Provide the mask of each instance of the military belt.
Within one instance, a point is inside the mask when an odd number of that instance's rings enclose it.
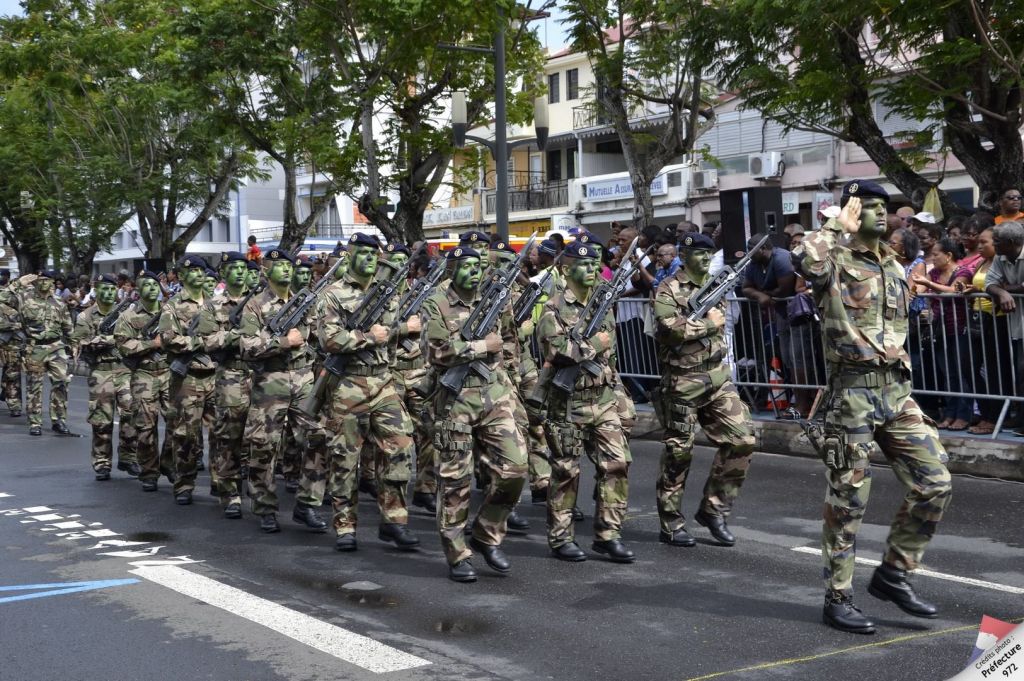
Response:
[[[305,359],[293,361],[290,361],[279,358],[272,358],[261,363],[257,362],[257,366],[262,365],[260,368],[264,372],[297,371],[305,369],[309,367],[309,361]]]
[[[168,366],[164,362],[152,361],[147,361],[139,364],[136,370],[140,370],[150,372],[157,372],[167,370]]]
[[[189,367],[188,371],[188,375],[193,376],[208,376],[216,371],[216,367],[209,367],[195,368]]]
[[[59,337],[54,338],[48,338],[30,339],[36,346],[43,345],[50,345],[58,342],[62,339]]]
[[[106,362],[99,362],[90,366],[91,370],[99,370],[106,371],[113,370],[124,366],[119,362],[111,361]]]
[[[367,377],[384,376],[389,374],[390,370],[387,364],[367,365],[357,365],[347,366],[344,370],[345,375]]]
[[[587,388],[575,390],[572,395],[573,401],[592,401],[602,396],[608,387],[607,385],[600,385]]]
[[[907,380],[907,375],[903,366],[892,366],[884,368],[870,369],[853,368],[837,366],[831,366],[830,371],[830,384],[834,387],[850,389],[851,388],[878,388],[897,383]]]
[[[705,373],[720,367],[722,364],[722,359],[711,359],[692,366],[671,365],[672,369],[680,372],[691,373]]]
[[[422,356],[412,360],[400,360],[396,362],[395,370],[400,371],[404,371],[418,369],[425,367],[426,363]]]

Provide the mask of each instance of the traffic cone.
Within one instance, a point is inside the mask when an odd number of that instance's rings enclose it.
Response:
[[[789,405],[786,390],[780,386],[783,384],[782,371],[782,366],[780,358],[774,356],[770,364],[769,381],[770,386],[765,409],[769,411],[775,410],[780,412],[788,409]]]

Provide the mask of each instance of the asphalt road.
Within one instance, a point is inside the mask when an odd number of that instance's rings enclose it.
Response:
[[[859,604],[880,626],[873,638],[841,634],[820,624],[823,591],[819,556],[793,549],[817,546],[824,485],[821,464],[807,459],[758,454],[730,524],[739,541],[734,548],[715,547],[702,527],[690,528],[701,542],[690,550],[659,545],[653,492],[659,445],[635,440],[629,515],[624,535],[640,559],[631,566],[615,565],[594,555],[584,564],[564,564],[549,557],[543,536],[543,507],[522,505],[533,529],[505,542],[514,566],[511,576],[501,577],[476,560],[481,580],[468,586],[449,582],[433,518],[415,514],[410,524],[424,542],[421,551],[405,555],[376,539],[377,512],[372,502],[361,503],[360,551],[343,555],[332,550],[333,535],[309,534],[289,518],[292,499],[283,493],[282,534],[262,535],[256,519],[223,520],[216,499],[200,493],[191,507],[176,507],[165,482],[157,494],[142,494],[138,482],[117,471],[110,482],[94,482],[88,460],[87,406],[81,377],[72,388],[71,426],[85,438],[28,437],[25,419],[0,418],[0,505],[0,680],[351,679],[818,679],[945,680],[965,667],[982,614],[1009,620],[1024,617],[1024,485],[956,476],[953,502],[925,559],[930,570],[1017,589],[915,576],[915,585],[942,608],[939,620],[916,620],[865,593],[872,567],[858,566],[855,582]],[[872,497],[860,538],[860,557],[878,559],[902,491],[890,471],[876,467]],[[699,450],[683,509],[694,512],[712,454]],[[4,599],[52,591],[58,587],[15,588],[30,585],[91,582],[116,580],[88,590],[13,601]],[[581,547],[590,548],[592,508],[583,504],[588,519],[576,527]],[[590,499],[592,467],[585,463],[581,499]]]

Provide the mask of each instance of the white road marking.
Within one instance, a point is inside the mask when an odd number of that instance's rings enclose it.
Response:
[[[206,577],[172,565],[136,567],[129,572],[188,596],[215,606],[268,628],[335,657],[376,673],[397,671],[425,666],[429,661],[401,651],[364,636],[352,632]]]
[[[980,587],[1013,594],[1024,594],[1024,588],[965,577],[919,568],[911,573],[918,575]],[[798,546],[790,549],[800,553],[821,556],[821,548],[805,546]],[[854,562],[871,566],[881,566],[881,561],[866,558],[856,557]]]
[[[0,492],[0,498],[8,498],[12,496],[14,496],[8,493],[4,493]]]

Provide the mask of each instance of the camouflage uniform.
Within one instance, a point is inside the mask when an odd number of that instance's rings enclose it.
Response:
[[[823,402],[826,455],[831,441],[843,461],[827,469],[828,487],[826,496],[822,543],[825,582],[830,593],[850,594],[854,567],[855,540],[868,500],[871,478],[868,456],[874,442],[878,445],[908,492],[892,524],[883,561],[899,570],[915,570],[951,498],[951,479],[945,464],[948,459],[934,425],[911,396],[910,360],[905,348],[911,291],[893,250],[882,244],[880,261],[865,245],[842,236],[840,225],[833,219],[820,230],[805,238],[802,270],[812,286],[823,320],[825,357],[829,367],[829,386]]]
[[[434,441],[437,452],[439,491],[438,522],[443,546],[449,564],[454,565],[473,555],[465,543],[464,532],[469,513],[474,443],[478,446],[477,458],[488,479],[481,508],[473,524],[473,537],[483,544],[494,546],[501,544],[506,532],[506,520],[519,498],[528,470],[525,440],[516,419],[518,400],[501,355],[487,353],[484,340],[466,342],[459,333],[475,302],[467,304],[455,293],[449,280],[440,284],[423,306],[426,354],[433,371],[440,376],[447,368],[474,361],[482,362],[490,373],[486,379],[471,371],[462,392],[454,396],[439,387],[432,404]],[[506,346],[514,347],[517,341],[509,307],[502,316],[499,329]]]
[[[251,405],[246,423],[244,439],[250,446],[249,476],[253,514],[264,515],[278,512],[278,502],[274,473],[275,463],[282,446],[285,427],[289,422],[294,429],[301,426],[299,406],[309,395],[313,380],[308,346],[303,345],[292,348],[287,346],[285,337],[272,336],[266,326],[287,302],[269,286],[261,293],[249,300],[244,310],[239,330],[241,355],[253,367]],[[296,327],[305,339],[309,338],[309,326],[305,322]]]
[[[115,326],[114,337],[125,363],[130,366],[131,372],[130,384],[132,405],[132,417],[136,430],[136,442],[137,456],[141,471],[139,478],[141,482],[156,482],[161,472],[173,474],[175,464],[170,445],[171,435],[169,426],[173,421],[173,410],[170,398],[170,373],[166,359],[161,350],[154,348],[155,339],[142,337],[142,332],[160,310],[150,314],[139,302],[120,316]],[[167,427],[162,448],[158,448],[158,420],[162,415]]]
[[[612,314],[608,313],[599,330],[608,334],[611,340],[606,348],[596,338],[577,343],[570,339],[569,332],[577,323],[586,305],[570,288],[555,291],[545,305],[536,331],[545,365],[556,367],[592,359],[600,368],[600,376],[592,376],[581,369],[570,400],[553,388],[550,393],[544,429],[552,453],[551,480],[548,493],[548,544],[553,549],[575,541],[572,513],[578,493],[581,458],[585,452],[595,465],[596,479],[594,533],[596,541],[609,541],[621,538],[621,526],[627,510],[629,465],[632,460],[619,415],[620,403],[615,390],[615,326]]]
[[[546,493],[550,481],[551,467],[548,461],[550,456],[542,427],[543,419],[543,411],[527,405],[526,399],[536,388],[539,374],[532,350],[534,320],[529,319],[517,330],[518,354],[514,372],[510,374],[516,386],[523,412],[520,422],[528,448],[529,485],[534,494]],[[522,287],[517,285],[514,289],[513,300],[523,293]]]
[[[727,517],[746,477],[755,444],[749,411],[731,380],[731,369],[725,362],[727,352],[725,332],[706,319],[688,322],[688,300],[701,286],[685,268],[680,268],[675,275],[662,282],[655,293],[654,314],[657,321],[658,358],[663,371],[657,408],[659,418],[665,430],[664,447],[656,489],[657,503],[662,533],[671,533],[684,528],[685,519],[680,510],[685,484],[690,468],[696,427],[698,422],[718,449],[703,491],[703,499],[699,510],[709,516]],[[724,300],[717,306],[724,316],[726,305]]]
[[[298,485],[295,501],[313,507],[323,505],[327,487],[328,450],[330,435],[327,430],[327,410],[323,409],[316,420],[310,419],[304,412],[298,412],[295,419],[286,421],[283,446],[283,476],[286,480]],[[322,368],[324,354],[321,350],[316,330],[323,313],[324,299],[322,295],[314,307],[311,314],[307,314],[306,323],[310,331],[307,341],[310,355],[315,357],[311,372],[314,381]]]
[[[20,301],[17,289],[17,282],[13,282],[0,290],[0,371],[2,375],[0,382],[0,399],[5,400],[8,409],[13,415],[22,412],[21,382],[23,342],[20,336],[23,334],[19,311]]]
[[[408,521],[406,494],[414,443],[412,438],[413,424],[396,389],[390,366],[397,341],[395,334],[384,345],[375,345],[368,334],[346,329],[345,324],[350,314],[356,310],[367,292],[349,272],[331,286],[324,293],[323,316],[320,320],[319,341],[325,353],[346,355],[349,359],[328,407],[328,431],[336,434],[329,444],[328,484],[334,508],[333,525],[339,535],[355,532],[358,506],[358,482],[356,470],[364,443],[368,442],[375,457],[370,469],[376,473],[378,506],[382,524],[406,525]],[[380,321],[380,325],[393,326],[399,302],[394,298]]]
[[[22,298],[20,307],[23,329],[27,338],[24,365],[27,376],[27,408],[29,425],[39,427],[42,421],[42,391],[44,374],[49,376],[51,388],[50,395],[50,418],[52,422],[65,421],[67,416],[67,388],[69,381],[69,373],[67,347],[73,329],[68,306],[48,295],[44,300],[33,292],[27,292]]]
[[[91,355],[88,378],[89,394],[89,412],[88,421],[92,427],[91,457],[93,470],[98,472],[112,468],[114,418],[116,409],[119,418],[118,449],[118,468],[137,462],[136,442],[137,434],[132,415],[131,371],[122,363],[117,341],[113,333],[106,335],[99,335],[99,327],[105,316],[96,304],[79,313],[71,340],[78,346],[80,355]]]
[[[206,301],[202,308],[196,334],[202,338],[206,351],[216,358],[217,365],[214,382],[214,419],[210,434],[210,472],[223,506],[241,502],[240,489],[240,467],[247,462],[247,444],[243,438],[252,388],[252,373],[249,364],[241,359],[239,347],[239,330],[232,327],[229,317],[245,296],[231,297],[226,289],[223,295],[214,297]]]
[[[195,299],[184,288],[164,305],[159,324],[162,347],[172,361],[175,356],[198,351],[190,363],[185,377],[170,372],[169,393],[174,416],[169,424],[172,454],[175,458],[177,477],[174,484],[174,495],[192,492],[203,452],[203,439],[202,430],[204,419],[212,417],[215,409],[215,363],[204,351],[204,341],[199,335],[187,335],[188,327],[202,310],[203,302]]]
[[[437,491],[436,455],[430,423],[423,417],[427,407],[426,400],[413,390],[413,386],[422,382],[427,374],[426,361],[419,343],[419,337],[411,337],[405,324],[401,324],[398,333],[399,342],[409,339],[414,344],[411,350],[398,345],[393,370],[396,391],[402,400],[411,419],[416,450],[416,475],[413,492],[435,496]]]

